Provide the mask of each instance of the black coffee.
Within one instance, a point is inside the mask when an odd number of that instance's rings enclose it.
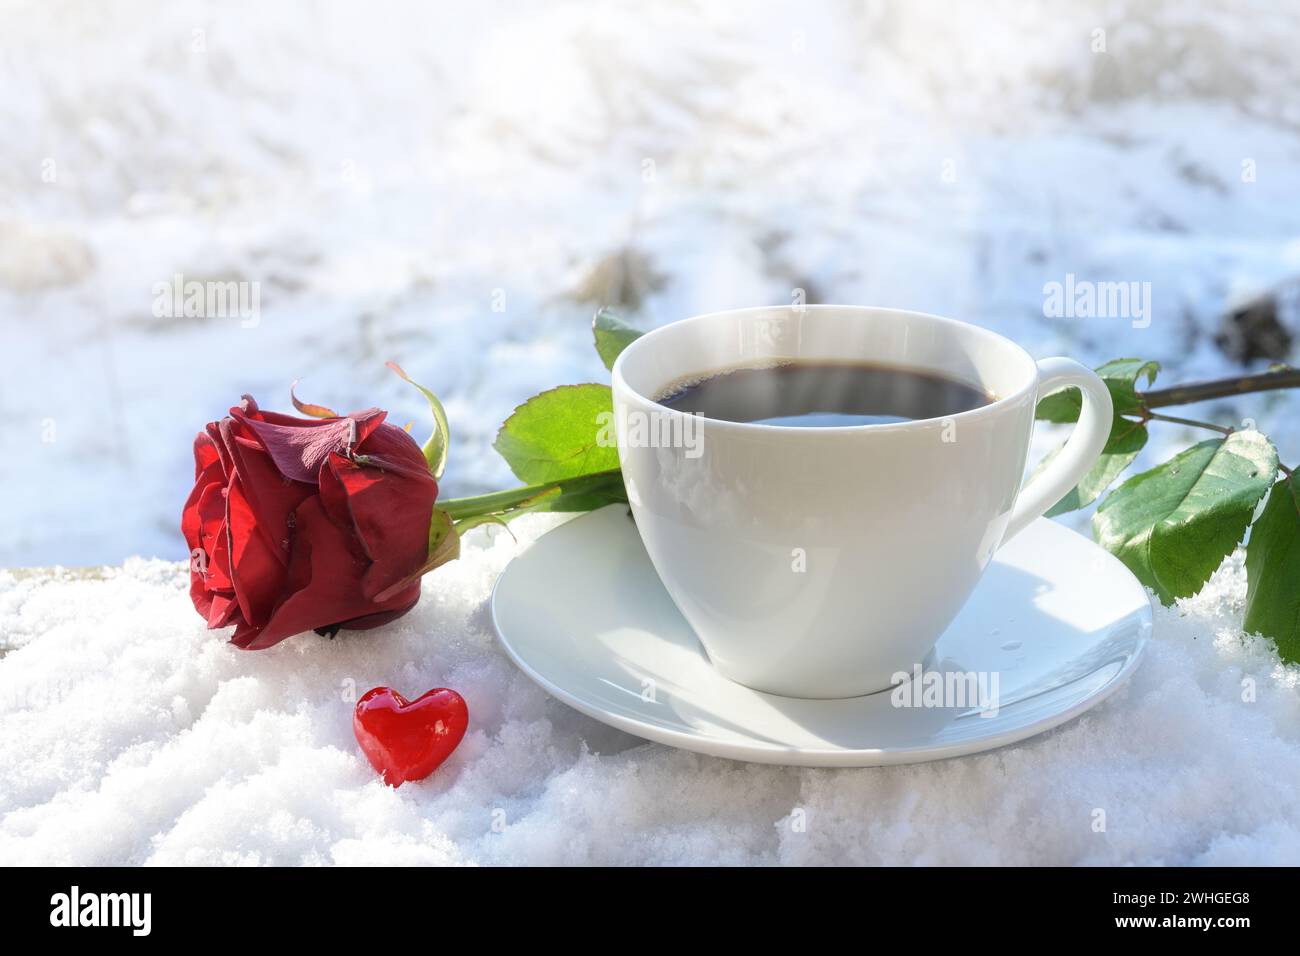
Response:
[[[941,418],[988,404],[994,399],[982,389],[932,372],[880,364],[801,361],[767,367],[726,370],[706,378],[670,389],[658,402],[674,409],[727,421],[792,426],[819,427],[877,424]]]

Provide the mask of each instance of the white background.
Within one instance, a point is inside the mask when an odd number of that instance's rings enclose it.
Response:
[[[185,553],[177,525],[192,473],[191,436],[249,391],[266,408],[286,408],[293,378],[306,399],[344,410],[380,405],[425,431],[423,401],[382,367],[391,358],[444,397],[456,434],[444,492],[456,495],[514,483],[489,443],[512,406],[552,384],[607,379],[589,346],[589,316],[604,301],[646,327],[710,309],[788,301],[797,287],[812,301],[887,305],[946,313],[1013,335],[1039,356],[1065,352],[1092,363],[1130,354],[1164,361],[1166,383],[1236,371],[1210,339],[1228,305],[1300,275],[1300,13],[1275,3],[673,3],[574,4],[6,3],[0,8],[0,485],[5,496],[0,565],[82,565]],[[237,319],[153,317],[153,287],[175,276],[260,283],[261,324],[243,329]],[[1043,284],[1066,277],[1152,283],[1151,320],[1044,318]],[[1278,442],[1284,463],[1300,460],[1295,404],[1273,395],[1198,410],[1229,425],[1250,414]],[[1151,464],[1200,435],[1161,426],[1140,464]],[[1253,160],[1257,181],[1242,182],[1244,160]]]

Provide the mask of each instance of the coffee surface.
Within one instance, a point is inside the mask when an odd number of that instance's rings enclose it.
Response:
[[[878,424],[941,418],[989,404],[993,397],[975,386],[931,372],[882,364],[812,361],[798,361],[774,366],[728,370],[670,390],[657,401],[673,409],[727,421],[788,426],[819,427]]]

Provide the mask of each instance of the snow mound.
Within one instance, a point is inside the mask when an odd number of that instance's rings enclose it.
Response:
[[[1153,644],[1130,684],[1096,709],[1053,732],[1000,751],[938,763],[862,770],[813,770],[745,764],[673,750],[606,727],[551,699],[518,671],[495,645],[486,606],[491,585],[510,557],[557,521],[537,516],[516,523],[519,545],[498,531],[472,534],[463,558],[430,575],[417,610],[392,626],[331,641],[305,634],[264,652],[240,652],[204,628],[189,604],[182,565],[138,558],[94,574],[0,575],[0,862],[66,864],[690,864],[694,863],[1071,864],[1279,864],[1300,862],[1300,705],[1298,668],[1281,665],[1270,643],[1240,633],[1245,581],[1240,555],[1228,560],[1198,597],[1157,613]],[[354,744],[351,702],[377,683],[415,694],[435,686],[453,686],[469,701],[472,725],[456,754],[428,780],[393,790],[380,783]]]

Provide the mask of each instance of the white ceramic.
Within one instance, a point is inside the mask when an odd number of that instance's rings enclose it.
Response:
[[[895,707],[893,690],[851,699],[815,700],[766,695],[730,681],[715,670],[656,576],[625,507],[612,506],[575,519],[546,535],[514,559],[499,579],[492,597],[492,617],[502,645],[518,666],[552,695],[596,719],[647,739],[713,755],[758,762],[820,766],[865,766],[922,761],[962,755],[1012,743],[1055,726],[1094,706],[1117,688],[1135,668],[1152,624],[1146,592],[1120,562],[1085,538],[1047,519],[1039,519],[999,552],[968,603],[938,642],[925,670],[945,674],[998,674],[997,709],[973,707]]]
[[[622,474],[639,530],[657,574],[721,673],[748,687],[786,696],[831,698],[861,695],[889,686],[891,676],[920,662],[961,608],[999,547],[1067,493],[1097,458],[1108,437],[1113,410],[1108,390],[1092,372],[1066,357],[1035,361],[1020,346],[985,329],[932,315],[876,308],[808,305],[735,310],[689,318],[650,332],[626,347],[611,371]],[[806,428],[728,422],[689,416],[653,401],[675,383],[719,370],[791,359],[863,360],[937,371],[983,388],[997,399],[985,406],[941,419],[861,426]],[[1037,398],[1076,385],[1084,396],[1082,415],[1066,447],[1029,487],[1021,488]]]

